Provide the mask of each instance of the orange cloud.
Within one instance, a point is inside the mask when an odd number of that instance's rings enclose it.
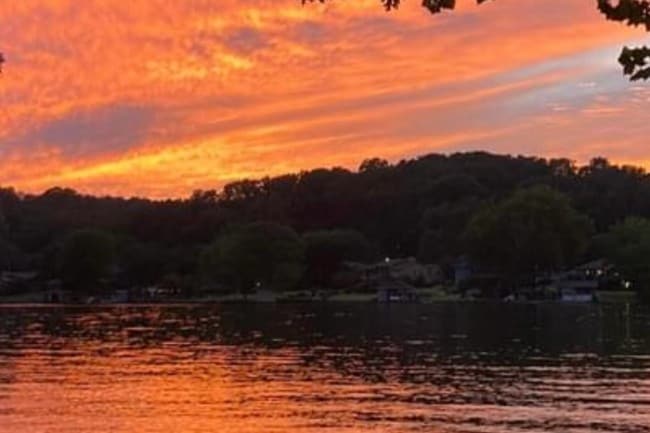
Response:
[[[587,158],[595,152],[623,161],[650,161],[650,150],[639,140],[645,130],[642,106],[649,99],[643,87],[628,85],[614,62],[620,45],[643,36],[643,32],[602,20],[594,5],[580,0],[568,0],[562,10],[531,0],[489,3],[479,7],[463,1],[458,11],[431,17],[415,2],[406,2],[401,10],[387,15],[375,0],[339,1],[302,7],[298,0],[213,1],[171,2],[160,0],[119,1],[25,0],[0,4],[0,39],[9,62],[0,84],[0,183],[35,192],[53,185],[66,185],[91,193],[164,197],[188,195],[195,188],[217,187],[239,177],[268,175],[325,165],[355,166],[366,156],[383,156],[394,160],[429,151],[450,151],[481,148],[494,151]]]

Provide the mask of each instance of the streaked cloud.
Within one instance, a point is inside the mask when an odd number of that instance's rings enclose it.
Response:
[[[624,162],[650,162],[650,148],[642,141],[647,128],[644,114],[650,94],[643,85],[628,83],[621,75],[615,59],[622,44],[643,40],[643,32],[603,20],[591,2],[567,0],[563,8],[533,0],[499,1],[478,7],[466,0],[456,12],[430,17],[416,1],[406,2],[400,11],[386,15],[376,0],[340,1],[301,7],[299,0],[194,1],[134,0],[128,3],[108,0],[25,0],[0,3],[0,38],[8,63],[0,83],[0,183],[35,192],[56,184],[70,186],[86,192],[164,197],[188,195],[195,188],[217,187],[230,180],[332,165],[355,167],[365,157],[380,156],[395,160],[426,152],[476,149],[547,156],[566,156],[581,160],[600,154]]]
[[[36,149],[46,147],[58,148],[66,158],[81,158],[98,153],[105,154],[119,154],[124,151],[137,146],[148,139],[149,126],[154,122],[152,110],[142,107],[116,105],[69,112],[59,118],[48,120],[43,124],[28,129],[23,135],[19,134],[9,138],[0,151],[7,153],[13,152],[21,154],[29,151],[31,147]]]

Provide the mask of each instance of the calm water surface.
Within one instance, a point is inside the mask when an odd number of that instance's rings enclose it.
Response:
[[[348,305],[169,307],[164,306],[69,308],[0,307],[0,432],[265,432],[650,432],[650,313],[639,309],[627,317],[619,307],[601,308],[596,306],[443,304],[411,306]]]

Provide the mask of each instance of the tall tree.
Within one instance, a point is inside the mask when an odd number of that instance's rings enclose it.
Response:
[[[321,230],[307,233],[303,235],[305,249],[306,273],[309,285],[313,287],[326,288],[330,287],[334,276],[339,270],[344,261],[366,261],[374,258],[373,250],[369,242],[362,233],[354,230]]]
[[[74,231],[68,235],[64,242],[60,257],[60,273],[64,286],[79,293],[91,293],[101,289],[101,280],[109,275],[114,258],[114,246],[112,236],[102,231],[91,229],[82,229]]]
[[[488,267],[499,272],[508,283],[516,285],[522,275],[530,275],[536,272],[550,271],[560,269],[572,263],[585,250],[592,227],[590,220],[576,211],[566,196],[545,186],[539,186],[519,191],[498,204],[490,206],[475,215],[468,225],[464,236],[470,253],[474,259]]]
[[[294,288],[302,276],[303,245],[301,239],[291,228],[272,223],[258,222],[232,227],[226,230],[216,239],[214,243],[205,249],[201,257],[201,266],[204,274],[212,280],[225,283],[245,294],[259,286],[268,287],[278,290]]]
[[[595,241],[596,249],[615,264],[618,270],[626,280],[631,281],[631,288],[638,293],[642,300],[650,301],[650,218],[629,217],[622,222],[615,225],[606,233],[596,237]]]

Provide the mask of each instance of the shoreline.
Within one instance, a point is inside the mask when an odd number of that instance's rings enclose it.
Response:
[[[638,302],[565,302],[558,300],[505,301],[485,299],[438,300],[426,302],[391,302],[387,303],[358,301],[307,301],[273,302],[247,301],[212,301],[184,300],[148,302],[142,301],[128,302],[78,303],[55,303],[33,302],[7,301],[0,299],[0,308],[94,308],[113,307],[117,308],[124,307],[189,307],[212,306],[230,306],[241,305],[258,306],[262,305],[273,306],[324,305],[372,305],[389,307],[406,306],[424,306],[448,304],[521,306],[526,305],[551,305],[571,307],[582,306],[607,306],[644,305]]]
[[[186,297],[147,299],[104,299],[91,296],[82,296],[77,299],[68,299],[56,302],[47,301],[47,291],[30,292],[12,295],[0,296],[0,305],[80,306],[145,305],[198,305],[271,304],[275,305],[306,304],[366,304],[389,305],[421,305],[447,303],[470,304],[501,304],[536,305],[540,304],[585,305],[597,304],[606,305],[623,305],[640,303],[631,292],[598,291],[590,301],[569,301],[558,299],[502,299],[463,297],[458,293],[441,287],[417,289],[418,296],[416,300],[400,300],[380,302],[377,293],[357,292],[322,292],[314,293],[307,291],[283,292],[279,293],[267,292],[260,292],[243,295],[239,293]]]

